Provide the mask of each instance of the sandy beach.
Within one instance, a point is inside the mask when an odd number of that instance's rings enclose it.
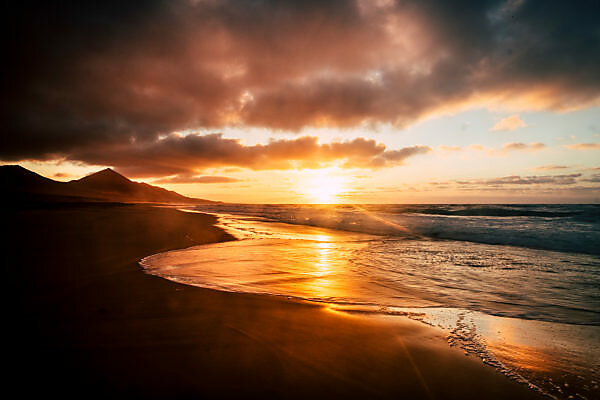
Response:
[[[442,331],[404,318],[374,318],[331,311],[322,306],[267,296],[234,294],[186,286],[145,274],[137,262],[142,258],[158,252],[200,244],[234,239],[214,226],[215,217],[147,206],[104,204],[82,204],[2,212],[9,228],[5,243],[9,269],[16,279],[10,279],[11,295],[9,300],[11,381],[23,395],[41,394],[186,398],[248,396],[299,398],[535,398],[540,396],[525,386],[512,381],[457,348],[449,348]]]

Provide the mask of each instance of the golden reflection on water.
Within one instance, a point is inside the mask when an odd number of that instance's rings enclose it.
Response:
[[[316,261],[312,267],[314,271],[312,275],[316,278],[310,281],[310,290],[314,292],[314,296],[317,297],[327,296],[327,295],[335,281],[327,277],[335,274],[335,266],[331,257],[334,250],[334,243],[328,242],[329,237],[325,235],[319,235],[318,238],[319,242],[315,242]],[[311,266],[307,264],[307,268],[311,268]]]
[[[340,310],[353,304],[397,304],[402,301],[412,304],[416,307],[429,304],[420,296],[420,287],[413,287],[399,280],[391,282],[391,290],[385,284],[373,288],[361,273],[361,266],[370,264],[370,253],[364,249],[371,236],[333,231],[321,228],[238,219],[228,221],[222,218],[222,226],[242,239],[250,239],[204,246],[165,254],[157,265],[157,274],[173,280],[174,276],[186,283],[226,290],[273,294],[325,301]],[[582,370],[582,376],[589,377],[589,364],[597,365],[598,348],[589,349],[589,344],[594,341],[586,336],[590,328],[493,316],[470,312],[474,317],[469,323],[476,340],[482,339],[486,347],[502,364],[528,378],[547,374],[554,375],[572,373],[571,369]],[[451,316],[465,310],[448,309],[436,318],[431,308],[415,308],[417,313],[430,315],[432,324],[452,330],[456,327],[452,317],[443,317],[445,312]],[[593,328],[592,336],[599,337],[600,331]],[[466,336],[467,342],[473,336],[467,328]],[[398,307],[398,315],[402,315],[402,309]]]
[[[323,276],[331,272],[332,268],[331,256],[333,244],[328,242],[321,241],[316,243],[317,261],[315,265],[316,272],[315,276]]]
[[[550,322],[501,317],[479,314],[476,323],[478,333],[483,340],[488,352],[505,367],[532,383],[551,396],[566,398],[570,396],[584,398],[596,398],[598,394],[596,383],[600,377],[600,348],[596,345],[600,332],[600,327],[552,323]]]
[[[490,317],[480,322],[480,326],[488,331],[487,338],[487,344],[489,349],[493,351],[494,356],[501,362],[521,370],[526,370],[540,372],[552,370],[550,363],[551,359],[550,354],[539,347],[540,343],[538,340],[537,346],[532,346],[532,341],[527,339],[526,334],[529,333],[534,334],[534,332],[524,332],[516,325],[514,319],[504,318],[494,318]],[[541,331],[537,334],[543,334]]]
[[[181,259],[177,259],[177,252],[172,252],[173,260],[164,260],[164,265],[177,265],[177,275],[184,278],[187,283],[200,282],[205,286],[274,294],[326,301],[346,300],[350,298],[360,298],[359,278],[348,273],[351,262],[348,258],[349,251],[362,247],[370,235],[343,232],[308,226],[270,223],[241,218],[236,220],[221,218],[221,226],[242,240],[235,242],[220,243],[186,251]]]
[[[529,346],[519,345],[515,345],[507,341],[499,346],[490,343],[490,348],[498,359],[504,363],[508,364],[521,370],[525,369],[526,370],[538,372],[549,372],[554,371],[552,355],[537,348]]]

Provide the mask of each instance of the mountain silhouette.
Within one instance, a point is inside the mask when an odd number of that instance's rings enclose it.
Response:
[[[62,201],[66,202],[79,201],[108,202],[125,202],[130,203],[135,202],[193,204],[214,203],[212,201],[187,197],[171,191],[144,183],[135,182],[109,168],[100,171],[79,179],[66,182],[61,182],[46,178],[19,165],[0,166],[0,184],[4,191],[3,200],[11,202],[18,201]]]

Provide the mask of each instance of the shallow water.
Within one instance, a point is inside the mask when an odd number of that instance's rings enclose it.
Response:
[[[341,310],[389,316],[402,315],[445,329],[449,344],[463,348],[465,353],[475,355],[505,374],[547,394],[565,398],[569,395],[591,398],[599,396],[598,383],[600,376],[600,258],[591,251],[583,253],[457,240],[439,240],[402,227],[389,226],[404,234],[378,235],[279,222],[263,212],[251,217],[247,208],[241,207],[238,214],[220,214],[220,224],[241,241],[214,244],[164,253],[145,258],[142,263],[147,272],[182,283],[221,290],[286,296],[321,302]],[[381,225],[398,220],[381,222],[382,212],[368,211],[364,221],[373,220]],[[313,220],[330,221],[332,217],[317,214],[308,222],[316,225]],[[497,223],[505,227],[516,222]],[[480,230],[481,220],[473,223]],[[526,218],[549,218],[535,215]]]
[[[399,237],[417,237],[466,241],[478,243],[497,244],[566,252],[600,255],[600,205],[352,205],[267,205],[220,204],[196,206],[199,211],[263,217],[269,220],[295,224],[306,225],[372,234]]]

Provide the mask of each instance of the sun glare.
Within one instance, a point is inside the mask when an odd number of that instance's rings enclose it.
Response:
[[[328,172],[323,171],[309,177],[304,184],[306,186],[303,191],[313,202],[323,204],[335,203],[339,202],[339,195],[344,191],[344,178],[342,177],[330,175]]]

